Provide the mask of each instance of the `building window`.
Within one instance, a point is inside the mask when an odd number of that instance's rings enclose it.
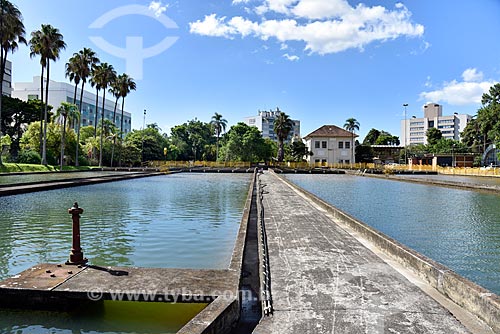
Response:
[[[327,141],[322,141],[322,143],[321,144],[323,149],[326,149],[327,147]]]
[[[249,119],[249,124],[251,125],[255,124],[255,119],[253,118],[251,119]]]
[[[320,148],[320,142],[319,141],[315,141],[315,148]]]
[[[350,146],[351,143],[349,142],[345,142],[345,149],[350,149],[351,144]]]
[[[341,140],[338,144],[338,148],[341,149],[345,148],[344,147],[344,144]]]
[[[315,159],[315,163],[320,163],[320,159]]]

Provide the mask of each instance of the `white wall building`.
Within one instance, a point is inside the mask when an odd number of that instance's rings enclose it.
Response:
[[[12,90],[12,64],[11,62],[7,60],[5,64],[5,68],[3,81],[2,86],[3,84],[3,89],[2,93],[7,96],[11,96]]]
[[[49,85],[49,105],[53,106],[54,112],[61,104],[61,102],[67,102],[74,103],[73,99],[74,95],[74,86],[70,84],[62,82],[51,81]],[[40,99],[40,76],[34,76],[33,82],[23,83],[15,83],[12,96],[25,101],[32,99]],[[96,95],[86,90],[84,90],[81,114],[81,126],[95,125],[95,111]],[[116,101],[106,99],[105,104],[105,119],[113,120],[114,102]],[[124,115],[123,130],[125,135],[131,131],[131,113],[124,111]],[[117,107],[116,116],[116,124],[119,130],[121,122],[121,111],[119,102]],[[102,90],[99,95],[98,110],[98,116],[97,125],[101,119],[102,103]],[[77,89],[77,99],[76,104],[79,105],[79,102],[81,89]],[[90,87],[87,82],[85,87]],[[105,95],[110,96],[110,92]],[[45,94],[45,85],[44,87],[44,96]]]
[[[281,111],[278,110],[274,111],[262,111],[258,110],[258,116],[246,117],[244,121],[247,125],[257,127],[261,131],[263,138],[269,138],[275,141],[279,140],[274,132],[274,123],[275,119]],[[288,137],[288,141],[295,137],[300,137],[300,120],[291,120],[294,122],[294,126]]]
[[[355,153],[353,149],[357,135],[353,137],[351,133],[335,125],[324,125],[303,138],[306,140],[306,145],[313,154],[312,156],[308,156],[307,159],[310,165],[317,164],[325,165],[336,164],[349,164],[355,162],[354,156]]]
[[[460,140],[460,134],[465,128],[467,124],[472,118],[472,116],[465,114],[457,114],[446,116],[442,116],[442,106],[435,103],[429,103],[423,106],[424,118],[416,118],[414,115],[412,118],[401,121],[401,144],[405,146],[421,144],[427,144],[427,138],[426,133],[429,128],[437,128],[442,132],[443,138],[456,140]]]

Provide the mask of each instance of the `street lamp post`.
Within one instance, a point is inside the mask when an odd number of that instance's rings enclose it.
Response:
[[[404,110],[404,143],[405,161],[405,165],[408,163],[407,158],[407,132],[406,134],[407,123],[406,116],[408,104],[406,103],[403,104]]]
[[[146,113],[146,109],[144,109],[143,125],[142,130],[142,146],[141,148],[142,162],[144,162],[144,135],[145,125]]]
[[[456,166],[454,153],[455,143],[453,143],[452,146],[452,167],[454,168]]]

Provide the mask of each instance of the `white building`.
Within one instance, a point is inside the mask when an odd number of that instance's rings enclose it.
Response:
[[[443,138],[456,140],[460,140],[460,134],[465,128],[467,124],[472,118],[472,116],[465,114],[457,114],[446,116],[442,116],[442,106],[435,103],[429,103],[423,106],[424,114],[424,118],[417,118],[414,115],[412,118],[401,121],[401,144],[405,146],[421,144],[427,144],[427,138],[426,133],[429,128],[437,128],[442,132]]]
[[[317,164],[325,165],[338,164],[349,164],[355,162],[354,155],[355,140],[357,135],[352,136],[351,132],[349,132],[335,125],[324,125],[303,138],[306,140],[306,145],[313,154],[312,156],[308,156],[307,159],[310,165]]]
[[[261,131],[263,138],[269,138],[275,141],[279,140],[274,132],[274,123],[275,119],[281,111],[278,110],[274,111],[262,111],[258,110],[258,116],[246,117],[244,121],[247,125],[257,127]],[[288,137],[287,141],[289,141],[295,137],[300,137],[300,120],[293,120],[294,126]]]
[[[70,84],[62,82],[51,81],[49,87],[49,105],[53,106],[54,110],[58,108],[62,102],[67,102],[74,103],[73,99],[74,95],[74,86]],[[12,96],[25,101],[32,99],[40,99],[40,76],[34,76],[33,82],[23,83],[15,83]],[[81,114],[81,126],[95,126],[96,95],[86,90],[84,90]],[[115,101],[106,99],[105,104],[105,118],[112,121]],[[131,131],[131,113],[124,111],[124,115],[123,130],[125,135]],[[101,119],[102,101],[102,90],[99,95],[97,125]],[[121,121],[120,101],[117,106],[116,117],[116,124],[120,129]],[[77,99],[76,104],[79,105],[79,101],[81,89],[77,89]],[[85,87],[91,87],[87,82]],[[106,96],[112,96],[108,92]],[[44,87],[44,96],[45,94],[45,85]]]
[[[2,93],[7,96],[11,96],[12,90],[12,64],[11,62],[7,60],[5,64],[5,68],[3,81],[2,86],[3,84],[3,89]]]

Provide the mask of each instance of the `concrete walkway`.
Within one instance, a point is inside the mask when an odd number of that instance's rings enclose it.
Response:
[[[327,214],[307,200],[273,174],[267,172],[259,177],[265,186],[263,201],[269,249],[274,315],[263,319],[253,333],[259,334],[270,333],[430,333],[470,333],[447,310],[331,220]]]

